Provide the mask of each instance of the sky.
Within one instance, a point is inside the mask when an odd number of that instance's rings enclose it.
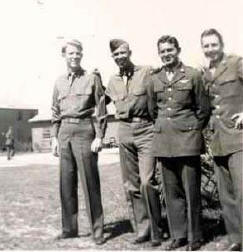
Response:
[[[111,57],[109,46],[110,39],[121,38],[129,42],[132,53],[132,60],[135,64],[144,65],[160,66],[160,60],[157,54],[156,43],[160,36],[169,34],[177,37],[182,49],[180,57],[186,64],[197,67],[203,63],[203,57],[200,47],[200,35],[203,30],[214,27],[219,30],[224,38],[226,52],[243,55],[243,17],[242,13],[243,5],[243,0],[121,0],[0,0],[0,30],[1,34],[0,45],[0,64],[1,80],[0,105],[17,105],[38,108],[40,112],[46,114],[50,113],[51,100],[54,83],[56,78],[66,71],[66,66],[61,54],[61,47],[66,39],[75,38],[83,42],[84,54],[81,64],[89,72],[96,68],[100,69],[105,87],[109,78],[117,69]]]

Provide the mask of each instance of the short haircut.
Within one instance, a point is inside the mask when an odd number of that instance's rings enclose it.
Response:
[[[213,35],[217,36],[221,45],[223,46],[224,44],[222,35],[215,29],[213,28],[209,28],[211,29],[208,29],[204,31],[203,32],[201,35],[201,45],[202,43],[202,38],[208,36]]]
[[[178,40],[174,37],[169,35],[164,35],[162,36],[158,39],[157,46],[158,50],[159,48],[159,44],[162,43],[166,43],[166,42],[171,44],[175,44],[174,45],[179,52],[181,49],[179,45],[179,44]]]
[[[66,41],[66,43],[62,46],[61,53],[64,54],[66,53],[66,49],[68,45],[71,45],[76,47],[82,51],[83,49],[82,44],[79,40],[73,39],[71,40]]]

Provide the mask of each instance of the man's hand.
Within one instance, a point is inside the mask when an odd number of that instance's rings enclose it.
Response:
[[[97,152],[101,151],[102,147],[102,139],[100,138],[95,138],[92,143],[91,146],[91,151],[93,152]]]
[[[233,115],[231,118],[231,119],[235,121],[235,128],[238,129],[242,129],[243,127],[243,111],[242,113],[238,113]]]
[[[51,145],[52,149],[52,154],[56,157],[60,156],[59,155],[59,147],[58,140],[55,136],[54,138],[53,136]]]

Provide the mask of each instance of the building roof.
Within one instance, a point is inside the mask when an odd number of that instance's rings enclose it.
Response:
[[[22,104],[1,104],[0,102],[0,109],[8,109],[23,110],[38,110],[38,108],[30,105]]]
[[[29,122],[33,122],[46,121],[50,121],[51,119],[51,111],[39,111],[39,113],[35,116],[33,118],[29,119]],[[107,107],[108,116],[109,115],[114,115],[115,113],[115,108],[113,104],[111,102]]]

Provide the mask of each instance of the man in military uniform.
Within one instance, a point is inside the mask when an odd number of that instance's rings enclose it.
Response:
[[[155,120],[152,150],[153,155],[158,158],[158,162],[162,168],[163,180],[165,192],[166,207],[170,231],[173,240],[166,249],[173,250],[187,244],[187,250],[196,250],[200,248],[202,235],[200,223],[200,213],[201,209],[200,190],[201,178],[200,155],[204,150],[204,143],[202,133],[208,114],[208,104],[202,81],[201,74],[191,67],[185,66],[179,59],[180,49],[178,41],[175,37],[165,35],[160,38],[157,43],[159,57],[161,58],[163,67],[151,76],[151,83],[149,86],[151,90],[151,107],[154,107],[154,116]]]
[[[222,207],[224,220],[229,237],[230,243],[227,249],[232,251],[237,250],[241,250],[242,242],[242,166],[243,132],[242,128],[243,124],[243,62],[242,57],[226,55],[223,51],[224,45],[222,36],[216,29],[210,29],[203,32],[201,36],[201,43],[202,49],[208,62],[208,66],[203,69],[206,88],[209,92],[211,104],[211,117],[210,124],[213,131],[213,135],[211,145],[211,149],[214,156],[215,166],[215,171],[217,176],[220,200]]]
[[[10,158],[14,156],[14,135],[13,128],[11,125],[8,129],[8,130],[5,135],[6,139],[5,145],[7,149],[7,160],[8,160],[12,159]]]
[[[123,40],[115,39],[110,41],[110,47],[113,59],[120,69],[119,73],[111,77],[105,93],[113,100],[116,108],[116,117],[120,120],[119,127],[119,138],[120,160],[122,173],[123,183],[128,203],[132,227],[138,233],[132,243],[141,243],[151,239],[152,246],[156,246],[160,245],[161,235],[161,218],[160,203],[157,190],[153,183],[155,170],[154,159],[150,153],[152,145],[153,131],[153,126],[151,116],[149,113],[148,104],[147,79],[150,73],[150,69],[145,67],[136,66],[130,61],[131,52],[128,43]]]
[[[53,150],[53,154],[57,156],[59,148],[60,162],[60,187],[62,214],[62,234],[57,238],[69,238],[78,236],[78,196],[77,192],[78,186],[78,177],[77,173],[79,172],[85,198],[87,214],[89,219],[92,234],[94,241],[97,245],[104,243],[103,232],[103,212],[100,189],[100,181],[97,164],[98,152],[101,148],[106,125],[106,118],[105,95],[99,78],[94,74],[88,74],[80,65],[82,57],[82,44],[76,40],[72,40],[67,42],[62,49],[62,53],[67,65],[67,73],[59,77],[55,83],[52,108],[53,114],[52,120],[53,124],[53,140],[52,144]],[[96,113],[97,123],[97,127],[95,127],[92,118],[96,105],[97,109]]]

